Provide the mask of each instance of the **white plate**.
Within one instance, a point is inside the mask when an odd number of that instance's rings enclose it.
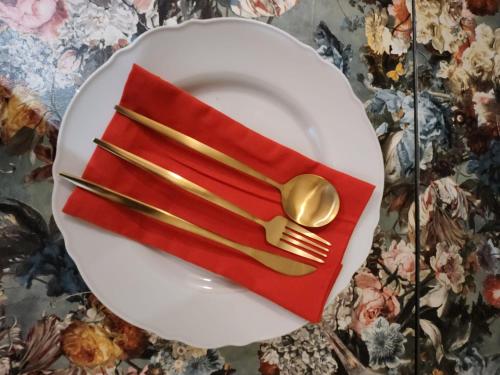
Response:
[[[256,21],[229,18],[204,21],[190,21],[174,27],[159,28],[144,34],[129,47],[117,53],[84,84],[68,108],[59,135],[57,157],[54,164],[53,214],[66,240],[66,245],[87,284],[100,300],[119,316],[132,323],[166,338],[178,340],[200,347],[216,347],[226,345],[241,345],[285,334],[305,324],[304,320],[267,300],[218,276],[164,253],[151,250],[139,244],[66,215],[60,211],[74,187],[57,177],[59,171],[81,174],[94,149],[92,139],[101,135],[112,116],[114,104],[118,102],[132,64],[136,63],[187,90],[197,97],[258,132],[321,162],[375,184],[376,189],[350,241],[341,273],[330,295],[330,300],[346,286],[355,271],[367,257],[378,218],[383,189],[384,171],[382,156],[378,140],[361,104],[342,73],[317,55],[314,50],[278,29]]]

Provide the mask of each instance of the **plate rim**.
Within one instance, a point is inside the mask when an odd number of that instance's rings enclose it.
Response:
[[[81,93],[95,78],[105,72],[120,56],[128,53],[137,47],[142,40],[155,33],[167,32],[173,32],[196,25],[204,25],[220,23],[232,23],[249,24],[268,29],[279,34],[295,44],[317,61],[337,71],[338,75],[342,76],[343,83],[347,87],[351,97],[358,107],[366,121],[362,121],[369,127],[374,139],[378,139],[376,133],[366,113],[363,103],[358,97],[346,76],[334,65],[322,58],[313,47],[304,43],[285,31],[273,25],[256,20],[234,17],[222,17],[209,19],[191,19],[175,25],[166,25],[146,31],[135,39],[127,46],[114,53],[109,59],[91,74],[77,90],[66,109],[59,127],[59,135],[57,141],[57,148],[62,149],[61,145],[63,137],[64,126],[73,107],[78,100]],[[60,212],[54,207],[59,188],[58,177],[55,178],[51,198],[51,207],[53,217],[64,239],[67,252],[78,267],[79,257],[71,250],[73,241],[72,237],[68,235],[62,225],[63,219]],[[145,322],[139,322],[124,312],[107,303],[107,307],[114,313],[130,323],[144,330],[155,333],[157,330]],[[274,338],[275,334],[251,341],[247,339],[239,340],[234,337],[232,341],[221,344],[217,347],[229,345],[242,346],[255,342]],[[199,346],[194,338],[189,335],[182,334],[169,336],[169,340],[181,341],[190,345]],[[99,300],[104,301],[100,293],[96,288],[90,288],[90,284],[95,287],[95,283],[89,283],[90,279],[84,270],[78,268],[80,275]],[[58,168],[61,154],[57,153],[52,168],[54,173]],[[380,211],[376,211],[376,223],[371,231],[374,235],[380,217]],[[331,294],[333,290],[333,285],[324,308],[325,310],[333,301]],[[384,165],[382,151],[379,144],[378,151],[379,162]],[[376,186],[375,190],[379,189],[383,192],[386,178],[382,178],[380,186]],[[375,206],[380,207],[382,196],[381,194]],[[301,318],[306,325],[308,322]],[[301,325],[293,329],[299,329]],[[375,199],[373,195],[370,200]]]

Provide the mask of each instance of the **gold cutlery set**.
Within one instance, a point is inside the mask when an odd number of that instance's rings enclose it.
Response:
[[[268,221],[259,218],[233,203],[175,173],[108,142],[98,139],[93,140],[100,147],[127,162],[159,177],[178,187],[263,227],[266,240],[269,244],[289,253],[308,260],[312,263],[323,263],[330,250],[331,243],[302,226],[321,227],[331,222],[338,213],[340,205],[339,197],[336,190],[331,183],[322,177],[310,174],[298,175],[283,185],[279,183],[235,159],[186,135],[122,106],[115,106],[116,111],[134,121],[187,147],[274,187],[281,192],[283,210],[290,219],[283,216],[276,216]],[[59,174],[77,186],[108,200],[125,206],[144,215],[180,229],[210,240],[242,253],[273,270],[289,276],[300,276],[309,274],[316,270],[315,266],[253,248],[233,241],[191,223],[166,211],[150,205],[93,182],[65,173]]]

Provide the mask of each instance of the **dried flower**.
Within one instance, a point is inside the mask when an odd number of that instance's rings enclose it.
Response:
[[[110,335],[113,339],[113,342],[121,348],[126,357],[133,358],[141,355],[144,351],[148,342],[146,332],[132,325],[113,314],[106,309],[106,318],[104,322],[105,327],[110,331]]]
[[[4,143],[8,143],[16,134],[21,128],[26,127],[34,129],[40,135],[46,134],[47,126],[45,115],[46,109],[34,95],[30,90],[20,86],[18,86],[13,89],[11,94],[7,100],[2,112],[0,114],[0,135],[1,139]]]
[[[110,366],[123,356],[123,352],[121,348],[108,337],[108,333],[99,325],[83,323],[79,321],[74,321],[62,334],[62,349],[70,361],[80,366],[92,368],[98,366]]]

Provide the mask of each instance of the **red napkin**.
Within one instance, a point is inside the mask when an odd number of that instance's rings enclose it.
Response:
[[[289,277],[273,271],[245,256],[222,246],[133,212],[121,206],[107,201],[81,189],[74,189],[64,208],[65,212],[137,241],[168,252],[187,261],[224,276],[312,322],[320,321],[325,302],[341,268],[342,258],[352,232],[375,186],[321,164],[256,133],[176,87],[138,66],[134,65],[128,78],[120,104],[174,128],[243,162],[279,182],[285,182],[298,174],[311,173],[320,175],[332,182],[338,191],[341,202],[340,212],[332,223],[316,232],[331,242],[333,246],[325,264],[309,275],[301,277]],[[260,218],[269,219],[282,213],[279,191],[207,158],[149,130],[116,113],[103,135],[104,139],[177,173],[239,205]],[[299,259],[266,243],[263,228],[192,195],[97,148],[89,161],[83,177],[166,210],[207,229],[238,242],[284,256]]]

